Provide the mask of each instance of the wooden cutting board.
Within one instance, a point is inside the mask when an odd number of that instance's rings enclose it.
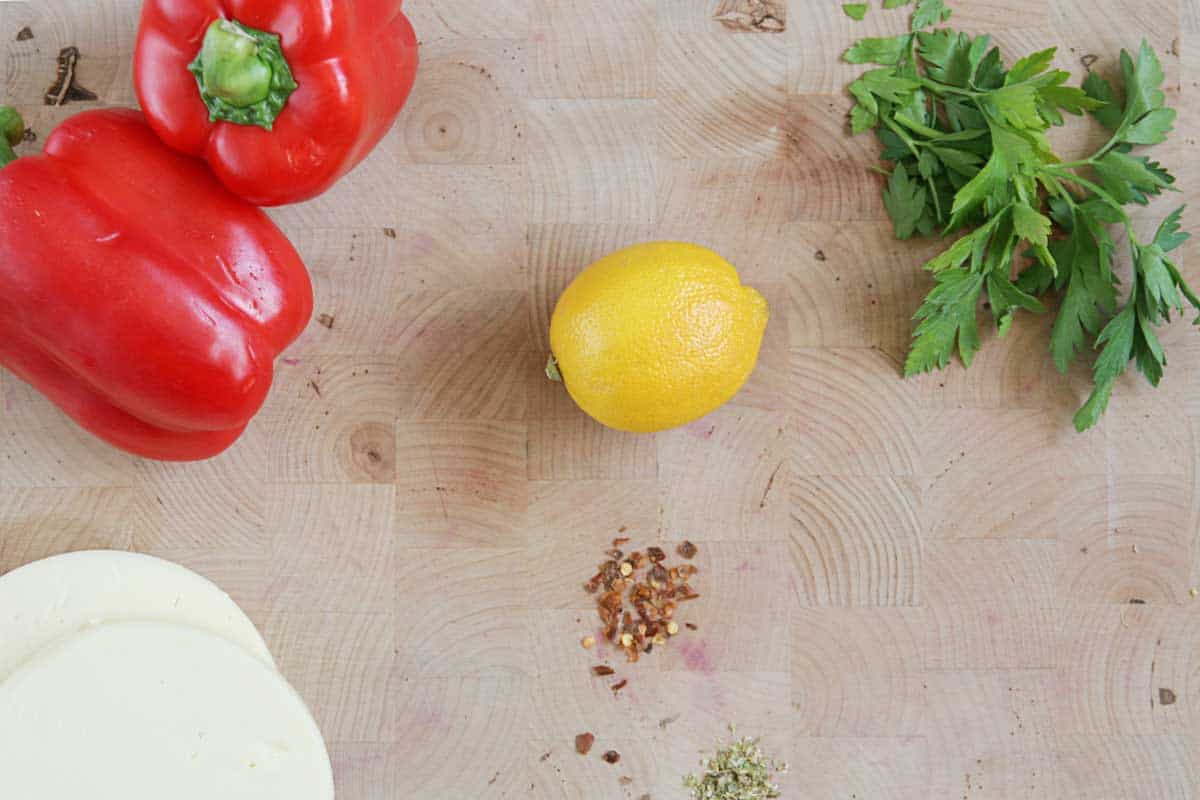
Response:
[[[855,38],[901,31],[906,15],[877,9],[857,25],[831,0],[416,0],[406,4],[424,45],[422,71],[408,109],[376,155],[320,201],[273,212],[313,269],[318,317],[280,365],[272,398],[239,446],[211,463],[165,466],[124,457],[82,434],[29,388],[5,374],[0,422],[0,572],[63,550],[129,548],[178,560],[222,583],[260,624],[287,674],[312,705],[334,753],[341,800],[400,798],[684,798],[680,779],[732,721],[793,766],[784,797],[821,799],[1034,798],[1153,800],[1200,797],[1200,618],[1196,431],[1200,416],[1200,336],[1182,324],[1165,335],[1172,364],[1159,391],[1123,379],[1105,423],[1084,437],[1070,430],[1070,415],[1087,390],[1086,372],[1059,377],[1047,356],[1045,322],[1023,318],[1004,342],[990,335],[974,367],[905,383],[898,374],[914,311],[930,282],[918,267],[933,245],[895,243],[879,200],[872,140],[845,135],[843,85],[857,72],[836,57]],[[691,239],[722,251],[774,306],[758,372],[732,404],[693,426],[655,436],[628,436],[598,428],[542,377],[548,317],[558,293],[588,262],[621,245],[654,238]],[[1059,64],[1080,76],[1085,55],[1106,71],[1144,36],[1164,57],[1181,131],[1162,153],[1191,201],[1200,185],[1200,6],[1191,0],[957,0],[955,24],[992,33],[1009,57],[1060,43]],[[701,546],[694,634],[621,672],[631,683],[618,697],[587,671],[599,656],[578,646],[595,619],[581,585],[621,526],[641,545],[690,538]],[[0,2],[6,100],[19,106],[41,139],[65,116],[96,104],[42,105],[61,47],[80,48],[79,81],[109,106],[134,103],[130,66],[139,7],[137,0]],[[574,755],[574,736],[588,730],[598,738],[591,758]],[[1156,203],[1138,217],[1148,227],[1171,206]],[[597,755],[611,748],[623,759],[609,767]]]

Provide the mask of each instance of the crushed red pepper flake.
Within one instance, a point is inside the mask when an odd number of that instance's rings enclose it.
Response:
[[[696,546],[688,540],[685,540],[678,545],[677,551],[680,556],[688,560],[694,559],[698,551]]]
[[[615,671],[613,668],[606,665],[593,666],[592,670],[595,675],[603,677],[613,675]]]
[[[620,754],[616,751],[610,750],[605,753],[602,757],[604,761],[611,765],[617,764],[621,758]]]
[[[595,740],[595,736],[589,732],[578,734],[575,738],[575,747],[578,754],[585,756],[590,752]]]
[[[620,648],[625,654],[628,662],[634,663],[657,646],[665,645],[670,637],[679,633],[679,624],[673,620],[680,603],[701,597],[689,583],[700,571],[692,564],[668,565],[666,551],[656,545],[626,553],[621,548],[630,538],[613,539],[613,548],[604,552],[608,559],[599,564],[597,571],[584,585],[585,591],[596,596],[597,612],[601,622],[603,638]],[[694,544],[685,542],[679,546],[680,554],[690,558],[698,552]]]
[[[619,693],[628,683],[628,679],[621,679],[618,683],[613,685],[611,688],[614,694]]]

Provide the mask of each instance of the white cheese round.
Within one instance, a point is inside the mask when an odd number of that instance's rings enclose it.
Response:
[[[155,622],[123,622],[93,627],[45,651],[13,673],[0,687],[0,783],[5,800],[279,800],[332,800],[334,792],[331,764],[319,730],[302,699],[273,668],[226,639],[198,629]]]
[[[179,565],[149,556],[120,551],[84,551],[53,557],[21,567],[0,577],[0,682],[43,648],[99,623],[133,620],[150,620],[174,623],[205,630],[236,643],[264,663],[274,666],[271,654],[254,625],[228,595],[210,581]]]

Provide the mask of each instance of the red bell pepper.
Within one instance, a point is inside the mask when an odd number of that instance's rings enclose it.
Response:
[[[37,388],[87,430],[114,445],[138,455],[163,460],[195,460],[214,456],[236,440],[269,393],[275,357],[300,334],[312,314],[312,287],[304,266],[290,242],[262,211],[226,191],[202,163],[165,148],[137,111],[89,111],[66,120],[46,141],[43,154],[17,159],[12,150],[24,127],[12,108],[0,108],[0,208],[0,364]]]
[[[322,194],[368,155],[392,125],[412,89],[418,61],[416,37],[397,0],[145,0],[135,56],[135,83],[141,105],[155,131],[171,147],[206,160],[227,188],[253,203],[272,206],[298,202]]]

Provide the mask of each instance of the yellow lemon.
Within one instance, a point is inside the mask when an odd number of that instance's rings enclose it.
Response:
[[[687,424],[722,406],[738,392],[754,369],[769,314],[767,302],[759,292],[742,284],[735,268],[716,253],[698,245],[676,242],[656,242],[636,245],[608,255],[583,271],[561,296],[550,323],[551,375],[556,369],[578,407],[603,424],[623,431],[652,432]]]

